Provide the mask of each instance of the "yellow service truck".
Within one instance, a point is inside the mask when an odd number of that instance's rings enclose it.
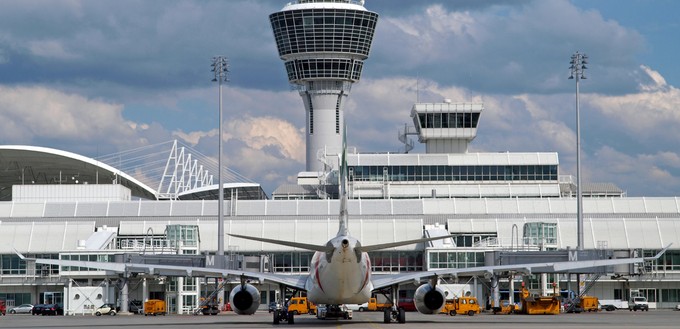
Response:
[[[468,296],[464,297],[459,297],[452,300],[447,300],[445,305],[441,312],[453,316],[457,314],[472,316],[476,314],[479,314],[481,310],[476,297],[471,297]]]

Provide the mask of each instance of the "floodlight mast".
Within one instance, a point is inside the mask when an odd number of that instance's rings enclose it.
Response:
[[[576,155],[577,197],[577,250],[584,250],[583,216],[582,193],[580,166],[580,155],[581,151],[580,138],[580,115],[579,92],[579,81],[582,79],[586,79],[585,73],[588,57],[586,54],[581,54],[578,51],[571,56],[570,67],[571,74],[569,79],[575,79],[576,93]]]
[[[214,77],[213,82],[218,82],[219,88],[219,123],[218,134],[219,138],[218,147],[218,182],[219,186],[218,199],[218,247],[217,252],[219,265],[221,265],[224,258],[224,216],[223,212],[224,200],[224,194],[222,178],[223,137],[222,132],[222,126],[223,122],[222,117],[222,82],[228,82],[229,65],[226,56],[216,56],[212,58],[212,72],[214,72]]]

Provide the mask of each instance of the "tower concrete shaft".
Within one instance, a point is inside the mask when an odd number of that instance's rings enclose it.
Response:
[[[281,11],[271,14],[270,19],[280,57],[284,62],[290,84],[296,85],[306,110],[306,171],[324,171],[322,162],[318,161],[318,152],[339,153],[342,147],[342,130],[344,126],[344,104],[354,82],[360,79],[363,63],[368,57],[378,17],[376,13],[368,11],[363,7],[363,1],[343,0],[299,0],[286,6]]]

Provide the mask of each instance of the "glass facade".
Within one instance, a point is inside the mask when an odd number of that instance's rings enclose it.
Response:
[[[31,299],[31,293],[0,293],[0,300],[10,301],[14,301],[13,305],[18,306],[22,304],[33,304],[33,301]]]
[[[16,255],[0,255],[0,273],[4,275],[11,275],[26,274],[26,262],[22,260]]]
[[[373,252],[369,253],[373,272],[392,272],[419,271],[423,271],[423,257],[422,252],[416,251],[392,251],[388,252],[385,251],[381,252]],[[289,253],[277,253],[271,255],[273,272],[282,273],[309,273],[311,261],[313,257],[313,252],[291,252]]]
[[[167,239],[173,247],[180,247],[179,241],[182,247],[197,247],[199,242],[198,225],[167,225]]]
[[[308,273],[312,258],[314,253],[312,252],[291,252],[287,253],[277,253],[272,255],[272,267],[273,272],[284,273]]]
[[[285,67],[290,81],[309,79],[325,79],[329,78],[356,81],[360,78],[363,66],[363,62],[358,60],[344,59],[327,59],[296,59],[291,61],[285,62]]]
[[[476,128],[478,124],[480,113],[418,113],[419,126],[422,128]]]
[[[115,262],[115,255],[97,254],[63,254],[60,256],[61,260],[86,261],[93,262]],[[62,271],[100,271],[102,270],[92,268],[71,266],[62,266]]]
[[[372,12],[359,10],[345,9],[328,9],[287,10],[271,14],[270,19],[278,51],[280,56],[292,54],[311,52],[336,52],[356,54],[368,56],[376,25],[378,15]]]
[[[394,272],[417,271],[423,271],[423,254],[419,251],[382,251],[380,252],[373,252],[369,253],[373,272]]]
[[[547,245],[556,247],[557,243],[557,224],[555,223],[533,222],[524,224],[523,228],[523,232],[524,244],[529,245],[534,245],[543,246]]]
[[[680,271],[680,250],[667,250],[655,263],[653,266],[653,270],[658,271]],[[658,253],[658,250],[644,250],[644,257],[651,257]]]
[[[428,264],[430,269],[445,268],[463,268],[483,266],[485,265],[485,253],[476,251],[433,251],[429,253]]]
[[[387,181],[398,182],[403,181],[416,182],[437,181],[435,182],[468,181],[480,182],[485,181],[495,182],[518,181],[543,181],[558,182],[558,165],[518,165],[488,166],[484,165],[470,166],[429,166],[405,165],[403,166],[349,166],[349,181]]]

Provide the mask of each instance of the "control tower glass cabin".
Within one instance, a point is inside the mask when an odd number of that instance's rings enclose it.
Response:
[[[284,61],[290,83],[296,85],[303,100],[306,111],[306,171],[324,171],[324,165],[319,159],[323,152],[329,154],[340,153],[342,145],[342,130],[344,126],[343,106],[353,83],[359,81],[364,61],[368,57],[378,17],[376,13],[368,11],[363,7],[364,1],[338,0],[298,0],[287,5],[280,11],[270,15],[270,20],[280,58]]]

